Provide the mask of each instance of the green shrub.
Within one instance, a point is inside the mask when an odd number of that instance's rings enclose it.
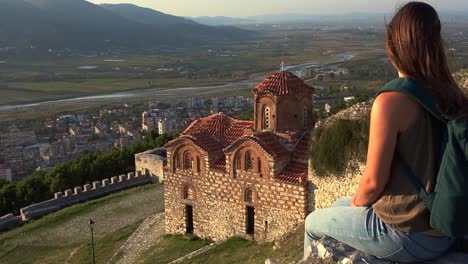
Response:
[[[316,128],[313,133],[312,141],[310,149],[310,156],[313,168],[318,176],[326,176],[331,174],[335,174],[339,175],[344,173],[349,161],[354,159],[362,162],[366,162],[367,149],[369,138],[369,117],[359,120],[344,120],[340,119],[328,126]]]

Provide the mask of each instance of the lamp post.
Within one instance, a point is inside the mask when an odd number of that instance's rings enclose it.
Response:
[[[91,234],[92,250],[93,264],[95,264],[95,256],[94,239],[94,229],[95,223],[91,218],[88,223],[88,227],[90,228]]]

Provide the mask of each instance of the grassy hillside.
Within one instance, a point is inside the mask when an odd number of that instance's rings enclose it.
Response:
[[[282,241],[259,244],[253,241],[243,239],[238,237],[232,238],[221,244],[209,250],[202,254],[182,263],[193,264],[208,264],[225,263],[254,264],[263,263],[268,258],[272,258],[282,263],[291,263],[301,260],[303,253],[304,227],[302,226]]]
[[[95,231],[97,264],[106,262],[138,227],[143,220],[149,216],[164,210],[162,185],[147,185],[107,196],[99,199],[64,209],[6,233],[0,234],[0,263],[89,263],[91,250],[90,245],[90,233],[86,223],[92,218],[96,223]]]

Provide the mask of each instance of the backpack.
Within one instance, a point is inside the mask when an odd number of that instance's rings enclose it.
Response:
[[[416,81],[408,78],[400,78],[387,83],[384,87],[379,90],[378,94],[386,92],[401,92],[417,101],[426,111],[442,122],[443,126],[443,138],[441,146],[440,160],[438,166],[435,188],[433,193],[427,193],[409,165],[401,157],[397,152],[394,157],[400,160],[408,178],[418,191],[420,196],[430,213],[430,224],[433,229],[442,233],[450,237],[460,238],[468,234],[468,118],[462,118],[454,120],[446,119],[437,109],[434,98],[423,86]]]

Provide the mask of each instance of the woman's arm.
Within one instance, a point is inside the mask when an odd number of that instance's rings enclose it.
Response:
[[[371,204],[377,200],[384,190],[386,185],[389,182],[391,165],[393,160],[397,140],[398,132],[406,130],[414,121],[417,116],[419,106],[408,97],[400,93],[392,92],[388,92],[382,94],[377,97],[372,107],[370,129],[368,152],[365,172],[361,178],[357,192],[352,201],[351,206],[366,206]]]

